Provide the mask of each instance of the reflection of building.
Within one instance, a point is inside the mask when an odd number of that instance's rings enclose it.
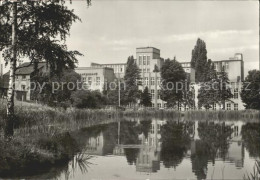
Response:
[[[151,124],[151,128],[146,138],[144,134],[142,134],[138,137],[141,141],[142,145],[139,152],[137,159],[136,166],[136,170],[139,172],[157,172],[160,168],[160,162],[161,142],[161,126],[166,123],[164,122],[166,121],[157,120],[153,120]]]
[[[93,90],[98,90],[102,92],[103,89],[106,82],[108,83],[114,81],[115,77],[114,72],[112,68],[102,67],[78,67],[80,68],[75,68],[75,72],[76,72],[81,75],[81,80],[86,86],[87,84],[88,89]]]
[[[105,134],[108,132],[104,131],[102,131],[98,133],[98,134],[87,137],[86,141],[87,141],[85,149],[87,154],[94,155],[102,155],[112,154],[114,146],[114,144],[109,140],[107,135]]]

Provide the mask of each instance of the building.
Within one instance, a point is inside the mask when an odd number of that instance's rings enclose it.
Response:
[[[126,69],[126,63],[119,63],[109,64],[105,64],[91,63],[91,67],[105,67],[112,68],[114,71],[114,75],[115,73],[116,78],[122,78],[120,79],[124,78],[125,73]]]
[[[27,62],[25,63],[21,64],[18,68],[15,73],[15,96],[17,100],[28,101],[32,99],[31,94],[32,89],[31,88],[32,78],[35,74],[36,73],[34,65]],[[8,72],[3,75],[3,85],[1,88],[5,96],[9,85],[9,80],[10,72]],[[39,62],[38,64],[37,73],[48,73],[48,69],[46,63],[44,62]]]
[[[114,71],[112,68],[104,67],[78,67],[80,68],[75,68],[75,72],[76,72],[81,76],[81,80],[86,86],[87,84],[87,89],[94,90],[98,90],[101,92],[102,92],[106,83],[113,82],[115,79]]]
[[[160,69],[164,63],[164,61],[160,56],[160,50],[156,48],[152,47],[142,47],[136,49],[136,62],[141,72],[142,85],[141,85],[139,89],[142,90],[147,86],[152,96],[152,104],[155,108],[157,103],[157,108],[163,108],[167,107],[167,105],[165,101],[161,100],[160,96],[160,92],[161,76],[160,72],[157,73],[153,72],[155,65]],[[183,62],[181,64],[183,68],[187,75],[187,80],[190,80],[191,82],[195,82],[195,70],[190,66],[190,62]]]
[[[221,70],[224,70],[227,74],[230,81],[230,85],[231,91],[233,95],[233,98],[229,99],[232,101],[225,102],[226,111],[227,110],[240,110],[245,109],[240,94],[244,79],[244,66],[243,55],[240,53],[236,53],[233,57],[226,60],[217,61],[213,61],[214,67],[217,72],[221,72]],[[213,109],[221,109],[222,107],[217,104],[213,104]]]

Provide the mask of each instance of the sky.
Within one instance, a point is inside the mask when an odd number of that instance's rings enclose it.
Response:
[[[259,6],[258,1],[205,1],[201,0],[193,1],[155,0],[114,0],[110,1],[106,0],[92,0],[92,5],[88,8],[85,0],[75,0],[72,4],[67,3],[70,9],[74,9],[74,12],[81,18],[81,22],[77,22],[72,25],[70,35],[67,39],[66,43],[68,46],[69,50],[77,50],[85,56],[78,57],[79,61],[78,66],[84,67],[89,66],[91,62],[102,63],[125,63],[130,55],[135,55],[136,47],[145,47],[149,46],[161,49],[161,58],[172,58],[176,56],[177,60],[181,62],[186,62],[191,60],[191,52],[195,45],[197,38],[201,38],[206,42],[208,59],[212,59],[214,61],[226,59],[233,57],[235,53],[243,53],[245,65],[245,74],[249,70],[259,68]]]
[[[235,53],[243,53],[246,73],[250,69],[254,69],[259,67],[259,8],[258,1],[160,1],[158,0],[148,1],[112,0],[114,1],[100,0],[92,0],[92,6],[86,7],[86,1],[75,1],[68,7],[75,10],[75,12],[83,21],[73,24],[70,37],[66,40],[70,50],[79,50],[84,56],[79,58],[79,62],[78,66],[89,66],[90,62],[103,63],[122,63],[126,62],[128,56],[135,55],[136,48],[150,46],[155,47],[161,50],[161,57],[166,58],[172,58],[176,56],[177,60],[182,62],[191,60],[191,52],[195,45],[197,38],[201,38],[206,42],[208,54],[207,55],[208,59],[217,60],[227,59],[234,56]]]

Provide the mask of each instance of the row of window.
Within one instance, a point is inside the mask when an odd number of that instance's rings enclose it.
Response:
[[[87,82],[88,85],[91,85],[94,78],[90,77],[82,77],[82,81],[85,82]],[[96,82],[95,80],[96,84],[96,85],[100,85],[100,77],[96,77]]]
[[[139,65],[150,65],[150,56],[139,56]]]
[[[146,73],[150,72],[150,68],[146,68],[148,69],[140,69],[140,71],[145,73],[148,72]]]
[[[231,103],[228,103],[226,109],[227,110],[232,110],[231,106]],[[234,103],[234,109],[233,110],[238,110],[238,103]],[[213,104],[213,110],[216,110],[216,104]]]
[[[26,80],[26,75],[22,75],[22,80]],[[19,78],[19,76],[16,76],[16,80],[20,79]]]
[[[152,99],[155,99],[155,90],[153,89],[151,89],[151,93]],[[157,90],[157,99],[160,99],[160,90]]]
[[[151,84],[149,85],[155,85],[155,78],[153,77],[150,78],[150,82],[148,77],[145,77],[143,81],[143,85],[149,86],[147,85]],[[157,85],[160,85],[161,81],[161,79],[159,76],[157,79]]]

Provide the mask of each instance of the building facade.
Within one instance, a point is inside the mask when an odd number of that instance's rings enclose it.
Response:
[[[102,92],[106,83],[113,82],[115,79],[114,71],[112,68],[104,67],[78,67],[80,68],[75,68],[75,72],[79,74],[81,77],[81,82],[88,87],[87,88],[87,89],[92,90],[98,90],[101,92]]]
[[[160,96],[161,88],[160,86],[161,82],[161,76],[160,72],[153,72],[155,65],[160,69],[164,63],[164,59],[160,57],[160,50],[156,48],[152,47],[142,47],[136,49],[136,62],[141,72],[141,76],[142,84],[139,88],[141,90],[145,90],[143,89],[147,86],[151,94],[152,98],[152,106],[158,108],[166,108],[167,106],[166,102],[162,100]],[[187,80],[191,82],[195,82],[195,70],[190,66],[190,62],[182,62],[184,63],[180,63],[185,71],[187,76]]]
[[[112,68],[114,71],[114,75],[115,73],[116,78],[120,78],[120,79],[124,78],[125,73],[126,69],[126,63],[119,63],[109,64],[105,64],[91,63],[91,67],[95,67],[93,68],[100,67],[105,67]]]
[[[28,62],[21,64],[18,68],[15,73],[15,98],[18,100],[24,101],[28,101],[32,100],[31,94],[32,90],[33,87],[31,87],[32,83],[32,79],[36,72],[35,69],[34,65]],[[3,85],[1,88],[3,93],[2,96],[6,96],[7,91],[9,84],[9,80],[10,72],[8,72],[3,75]],[[39,62],[38,64],[37,73],[42,73],[40,74],[46,73],[50,72],[49,71],[45,62]]]

